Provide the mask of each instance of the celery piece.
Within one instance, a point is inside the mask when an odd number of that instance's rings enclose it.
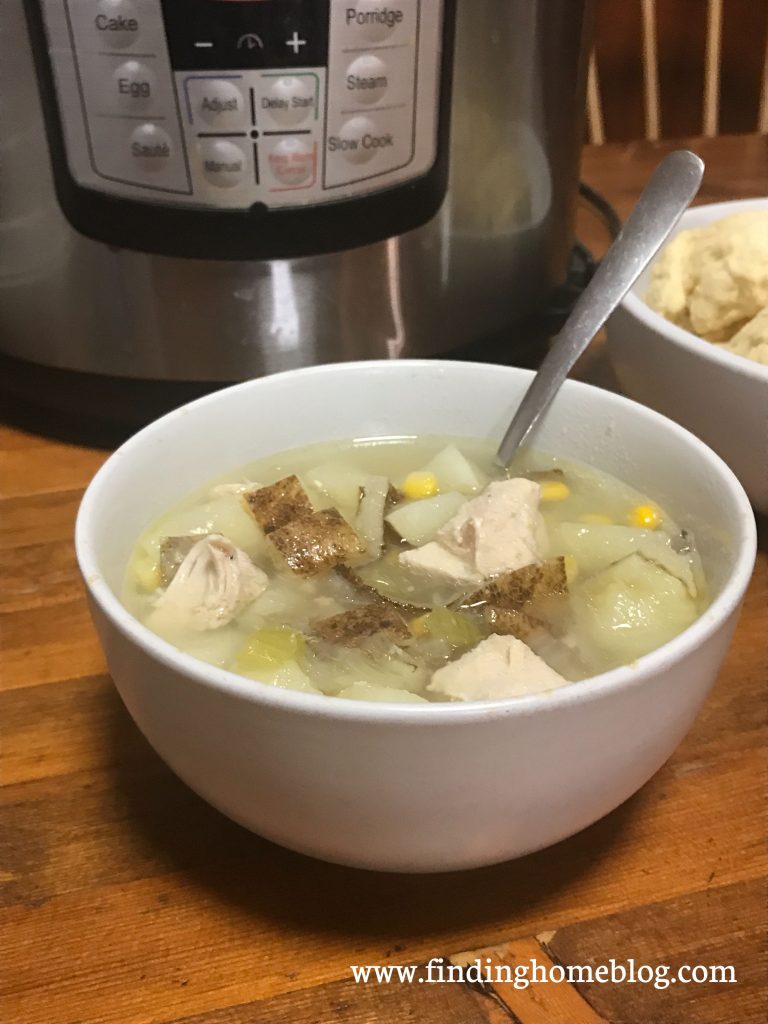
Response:
[[[243,673],[266,672],[272,671],[289,662],[302,663],[306,650],[306,641],[303,635],[287,626],[261,627],[250,635],[238,653],[235,660],[235,669]]]

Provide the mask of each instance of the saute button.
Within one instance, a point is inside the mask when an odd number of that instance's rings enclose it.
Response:
[[[186,83],[187,92],[193,117],[195,123],[201,121],[218,130],[236,130],[245,124],[246,105],[244,95],[234,83],[228,80],[212,78],[189,78]]]
[[[268,90],[262,95],[260,105],[261,111],[268,114],[275,123],[285,126],[294,126],[304,122],[315,113],[316,102],[317,80],[314,75],[287,75],[272,79]]]
[[[132,45],[138,36],[140,28],[140,21],[134,6],[129,0],[100,0],[95,6],[93,22],[96,37],[105,48],[110,49],[116,48],[123,49]]]
[[[278,141],[268,156],[269,167],[274,177],[285,186],[296,187],[305,183],[315,174],[315,150],[313,144],[300,137],[287,137]]]
[[[136,166],[144,171],[155,172],[163,169],[171,158],[173,146],[170,136],[161,128],[154,124],[146,123],[136,128],[130,135],[130,153]]]
[[[389,83],[386,64],[377,56],[366,54],[358,57],[349,65],[345,78],[345,87],[347,95],[352,102],[368,105],[379,102],[387,91]]]

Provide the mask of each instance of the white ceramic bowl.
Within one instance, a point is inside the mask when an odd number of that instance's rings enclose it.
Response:
[[[649,274],[645,272],[608,323],[608,352],[618,380],[625,393],[682,424],[707,443],[727,461],[741,481],[756,508],[768,514],[768,367],[724,350],[671,323],[647,305],[643,297],[647,291]],[[735,212],[768,209],[768,197],[692,207],[683,216],[676,231],[700,227]]]
[[[426,433],[498,438],[532,377],[528,371],[498,366],[430,361],[339,364],[280,374],[217,392],[167,415],[131,439],[106,462],[85,493],[76,527],[77,552],[94,618],[118,690],[141,731],[179,777],[224,814],[277,843],[333,862],[394,871],[437,871],[478,866],[513,858],[561,840],[605,815],[635,792],[667,759],[693,722],[725,655],[755,557],[755,523],[745,494],[726,464],[684,429],[624,397],[568,381],[538,434],[539,447],[587,461],[630,481],[663,503],[682,524],[694,527],[716,598],[702,617],[678,638],[632,665],[543,696],[461,705],[370,704],[281,690],[239,677],[181,653],[133,619],[117,598],[131,549],[143,526],[205,480],[265,454],[324,439]]]

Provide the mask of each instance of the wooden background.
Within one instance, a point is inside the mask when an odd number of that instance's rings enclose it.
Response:
[[[766,707],[768,599],[766,540],[731,651],[709,702],[688,738],[658,775],[615,813],[565,843],[515,862],[468,873],[421,877],[365,873],[320,863],[280,849],[229,822],[187,790],[153,753],[131,722],[110,683],[86,610],[70,540],[78,500],[106,453],[47,440],[40,434],[0,426],[0,601],[2,761],[0,765],[0,1020],[13,1024],[417,1024],[763,1024],[766,1019]],[[479,955],[507,962],[599,963],[630,958],[651,964],[732,964],[739,979],[735,985],[670,986],[546,985],[519,992],[506,985],[484,990],[466,984],[355,986],[349,964],[421,963],[441,954],[457,961]],[[702,200],[765,193],[768,174],[766,139],[744,137],[693,143],[709,163]],[[636,144],[585,151],[584,177],[626,212],[664,147]],[[580,233],[594,245],[602,236],[602,226],[583,212]]]

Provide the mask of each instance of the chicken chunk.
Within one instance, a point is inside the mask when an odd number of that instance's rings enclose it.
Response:
[[[459,659],[444,666],[435,672],[426,689],[461,701],[490,700],[545,692],[564,685],[569,681],[551,668],[524,643],[513,636],[492,635]]]
[[[523,478],[491,482],[479,496],[471,500],[438,532],[437,541],[456,555],[469,560],[476,572],[486,578],[523,567],[540,559],[543,547],[542,522],[538,510],[541,489],[539,483]]]
[[[188,627],[201,631],[219,628],[229,623],[248,604],[265,591],[268,585],[268,576],[252,563],[247,554],[220,535],[210,534],[200,538],[191,546],[166,589],[157,599],[153,612],[156,622],[166,627]]]
[[[436,582],[454,585],[459,587],[477,585],[483,581],[482,575],[475,570],[469,560],[451,551],[437,541],[432,541],[419,547],[402,552],[399,557],[400,563],[407,568],[417,570],[435,579]]]
[[[351,646],[357,646],[373,636],[384,635],[395,641],[409,639],[411,634],[403,618],[395,608],[382,603],[378,603],[352,609],[314,623],[313,628],[314,634],[320,639],[330,643]]]

